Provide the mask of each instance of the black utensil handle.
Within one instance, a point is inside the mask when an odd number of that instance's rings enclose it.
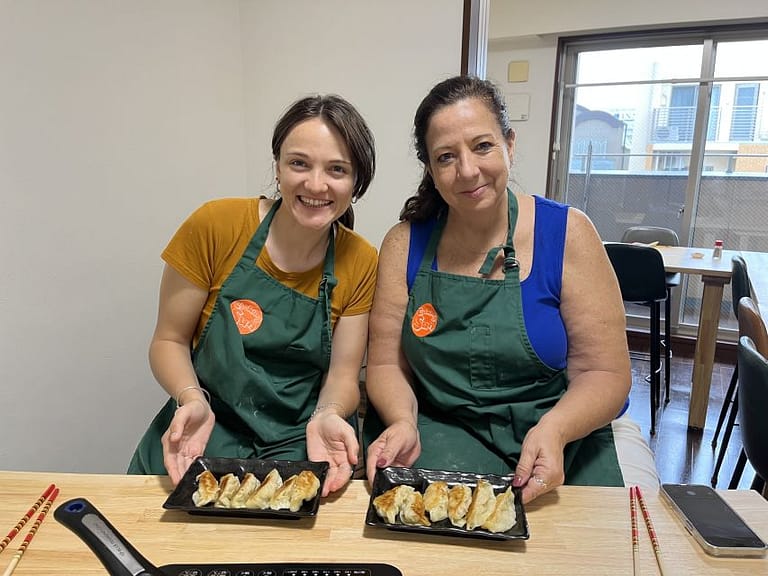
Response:
[[[136,550],[86,498],[74,498],[60,505],[54,512],[55,519],[73,532],[88,545],[105,567],[111,576],[164,576],[163,572],[153,565]]]

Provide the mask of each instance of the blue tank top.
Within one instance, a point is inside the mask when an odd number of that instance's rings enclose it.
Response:
[[[529,276],[521,282],[522,306],[526,330],[533,349],[546,365],[554,369],[565,369],[567,359],[567,337],[560,311],[560,301],[568,206],[534,195],[535,204],[534,246],[532,267]],[[421,222],[411,222],[410,241],[407,269],[407,284],[410,291],[436,219]],[[436,259],[432,264],[432,269],[437,270]]]

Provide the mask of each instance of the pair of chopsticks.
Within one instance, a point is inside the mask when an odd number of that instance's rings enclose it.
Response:
[[[633,553],[633,572],[634,576],[640,576],[639,555],[639,537],[637,523],[637,507],[636,503],[639,504],[650,539],[659,570],[661,576],[665,576],[665,570],[663,558],[654,527],[651,518],[641,491],[639,486],[630,487],[629,495],[630,501],[631,529]]]
[[[10,531],[6,537],[0,543],[0,552],[2,552],[34,515],[42,505],[42,509],[36,519],[2,576],[10,576],[14,571],[20,560],[46,516],[49,510],[59,493],[59,489],[52,483],[43,493],[28,511]]]

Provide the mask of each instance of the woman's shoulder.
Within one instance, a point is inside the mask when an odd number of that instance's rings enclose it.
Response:
[[[195,210],[190,218],[200,221],[207,221],[215,223],[228,222],[235,222],[243,220],[248,220],[252,221],[254,214],[258,222],[258,209],[261,198],[237,197],[230,197],[226,198],[219,198],[206,201]]]
[[[402,221],[391,227],[386,234],[382,242],[381,249],[382,253],[386,251],[397,250],[407,250],[410,241],[411,231],[414,224],[408,221]]]
[[[567,229],[569,235],[574,234],[593,236],[597,236],[597,232],[589,216],[581,210],[573,207],[566,207],[568,216],[567,221]]]
[[[388,274],[392,274],[396,277],[402,277],[404,281],[410,247],[411,231],[415,225],[407,220],[393,225],[386,234],[382,242],[380,250],[380,269],[384,270]]]
[[[366,238],[361,234],[353,230],[348,228],[342,224],[339,224],[336,232],[336,248],[346,253],[352,253],[366,257],[371,256],[375,257],[377,253],[375,246]]]
[[[602,257],[594,258],[598,255],[604,257],[605,253],[599,233],[590,218],[582,211],[576,208],[569,207],[566,231],[565,262],[570,265],[582,263],[586,261],[593,263],[604,260]]]
[[[375,281],[375,274],[378,263],[378,251],[367,239],[360,234],[340,224],[337,228],[335,243],[335,257],[337,274],[341,277],[353,280],[353,284],[359,282]]]

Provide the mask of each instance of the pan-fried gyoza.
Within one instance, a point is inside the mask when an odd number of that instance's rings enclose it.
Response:
[[[214,505],[216,507],[223,508],[227,508],[231,507],[231,500],[238,491],[240,487],[240,480],[234,473],[229,473],[222,477],[219,482],[219,494]]]
[[[321,482],[311,470],[304,470],[288,479],[284,482],[277,469],[273,469],[260,481],[253,473],[247,472],[241,480],[235,473],[229,473],[217,480],[214,474],[207,470],[197,476],[198,487],[191,497],[196,507],[202,507],[212,503],[218,508],[238,509],[275,510],[287,509],[296,513],[305,501],[311,500],[317,496]]]
[[[192,499],[195,506],[201,507],[216,501],[219,493],[219,482],[209,470],[205,470],[196,477],[198,488],[192,495]]]
[[[425,490],[423,495],[412,486],[404,485],[397,485],[374,498],[373,506],[380,518],[391,524],[398,523],[413,526],[431,526],[446,519],[454,526],[471,530],[480,528],[495,533],[507,532],[516,524],[515,497],[511,487],[497,496],[494,492],[493,486],[486,480],[480,479],[474,489],[466,484],[456,484],[450,487],[446,482],[438,481],[429,484]]]

